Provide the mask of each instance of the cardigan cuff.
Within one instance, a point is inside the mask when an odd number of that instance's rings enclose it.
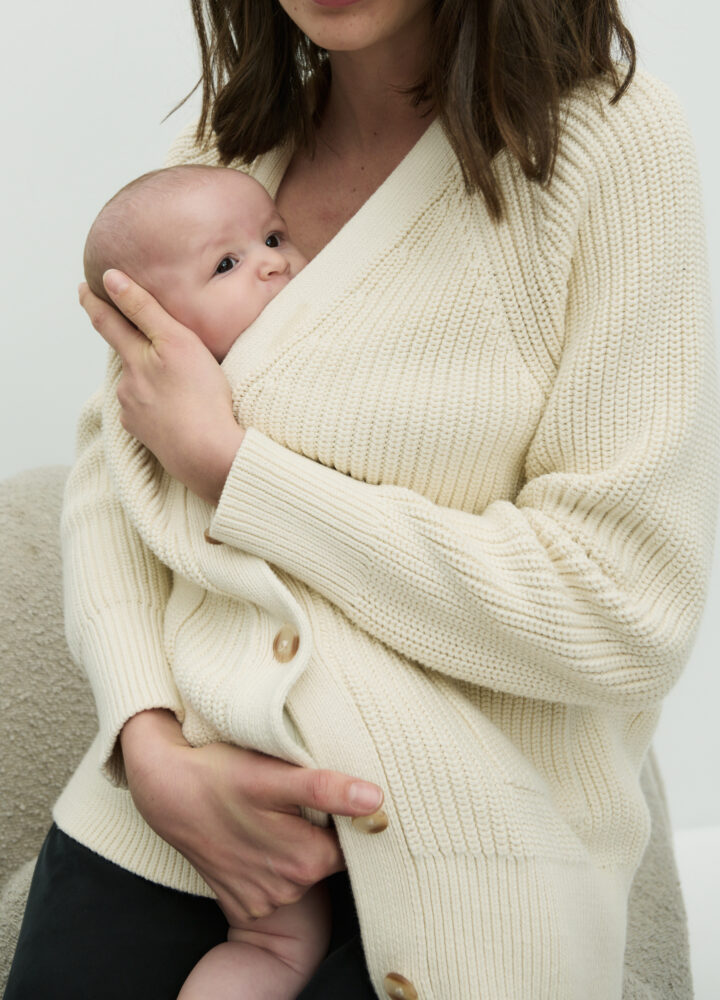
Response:
[[[234,461],[210,526],[210,533],[213,538],[265,559],[338,603],[354,606],[365,588],[361,587],[362,557],[370,538],[374,538],[372,510],[367,497],[369,486],[280,445],[254,428],[248,428]]]
[[[83,661],[90,676],[98,712],[100,732],[100,764],[103,774],[114,786],[128,787],[118,737],[124,725],[133,715],[148,709],[161,708],[171,710],[182,724],[184,709],[167,661],[161,639],[164,613],[164,608],[140,607],[134,604],[112,606],[99,617],[88,619],[83,630]]]

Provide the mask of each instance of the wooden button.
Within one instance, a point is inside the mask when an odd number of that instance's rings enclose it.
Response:
[[[206,529],[204,533],[204,538],[207,543],[215,545],[220,545],[224,543],[212,537],[209,532],[209,529]]]
[[[375,834],[384,831],[388,825],[388,818],[386,813],[381,808],[375,812],[369,815],[354,817],[351,825],[361,832],[371,834]]]
[[[294,627],[288,624],[284,624],[276,635],[273,644],[273,653],[275,658],[278,662],[285,663],[291,660],[295,655],[299,647],[299,635]]]
[[[396,998],[396,1000],[418,1000],[418,994],[412,983],[404,977],[398,973],[392,972],[385,976],[383,983],[386,993],[392,998]]]

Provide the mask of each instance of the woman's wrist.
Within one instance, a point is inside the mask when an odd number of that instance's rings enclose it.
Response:
[[[207,458],[207,464],[203,481],[204,488],[200,495],[213,506],[217,506],[235,458],[244,438],[245,429],[234,422],[225,432],[220,439],[216,440],[212,453]]]
[[[181,727],[175,716],[170,710],[158,708],[139,712],[128,720],[121,731],[119,739],[129,783],[139,768],[146,767],[164,750],[171,747],[189,747],[183,736]]]

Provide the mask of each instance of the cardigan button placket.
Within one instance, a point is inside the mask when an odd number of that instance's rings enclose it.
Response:
[[[385,977],[383,983],[387,995],[396,1000],[418,1000],[418,994],[412,983],[400,974],[395,972],[390,972]]]
[[[290,661],[296,654],[299,647],[299,634],[292,625],[284,624],[277,633],[273,642],[273,655],[278,662],[285,663]]]

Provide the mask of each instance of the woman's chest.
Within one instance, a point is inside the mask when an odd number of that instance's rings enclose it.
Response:
[[[440,504],[476,512],[496,498],[513,499],[522,484],[525,455],[541,415],[544,397],[520,353],[496,296],[490,292],[473,255],[447,254],[427,231],[425,249],[412,242],[388,247],[386,258],[375,262],[316,315],[301,322],[262,366],[234,384],[237,418],[295,451],[360,480],[406,487]],[[418,256],[423,257],[429,266],[419,266]]]
[[[525,456],[538,425],[555,370],[544,344],[552,341],[562,320],[562,302],[556,302],[539,264],[539,243],[532,222],[523,222],[520,244],[506,228],[493,226],[481,201],[467,196],[455,156],[433,126],[404,161],[300,274],[289,284],[236,343],[223,365],[233,388],[236,416],[243,425],[254,427],[288,448],[361,481],[408,488],[440,504],[477,513],[495,499],[514,499],[523,482]],[[273,173],[266,177],[271,192]]]
[[[315,257],[339,232],[346,223],[357,214],[396,166],[401,154],[391,155],[382,156],[377,153],[373,159],[362,162],[353,160],[349,163],[327,153],[312,158],[296,155],[287,167],[275,196],[276,206],[286,222],[293,241],[308,259]]]

